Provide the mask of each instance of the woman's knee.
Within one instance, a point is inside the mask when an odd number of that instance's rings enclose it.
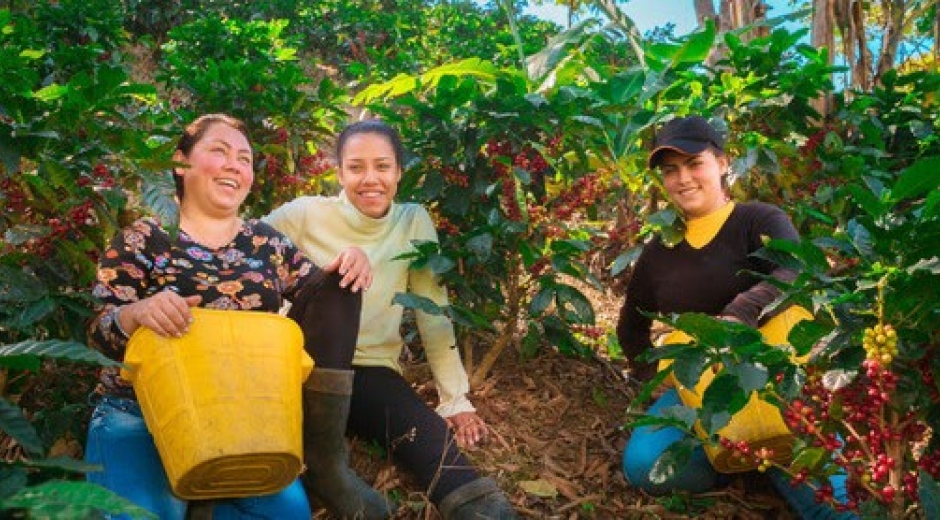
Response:
[[[295,480],[288,487],[277,493],[261,496],[237,499],[221,502],[213,507],[212,516],[213,520],[246,520],[250,519],[309,520],[313,515],[305,492],[299,480]]]
[[[678,468],[675,474],[663,482],[653,482],[651,475],[657,463],[672,445],[687,438],[687,433],[677,428],[645,426],[634,430],[624,450],[622,463],[625,477],[630,484],[652,494],[660,494],[675,490],[683,490],[696,493],[710,490],[719,483],[720,478],[700,446],[693,449],[688,463]],[[669,390],[655,402],[648,412],[649,415],[661,416],[665,409],[681,403],[675,390]]]

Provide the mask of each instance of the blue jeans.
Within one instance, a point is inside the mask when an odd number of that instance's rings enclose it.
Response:
[[[174,496],[152,437],[145,424],[138,403],[130,399],[103,397],[97,404],[90,422],[85,457],[86,462],[103,466],[103,471],[89,473],[86,480],[100,485],[154,513],[162,520],[183,520],[186,512],[186,502]],[[311,511],[305,492],[299,480],[295,481],[279,493],[263,496],[218,500],[213,507],[214,520],[259,519],[286,519],[309,520]]]
[[[666,482],[657,484],[650,481],[649,475],[654,464],[672,444],[684,438],[686,433],[675,427],[665,427],[643,426],[634,430],[625,448],[623,456],[623,470],[627,481],[633,486],[655,495],[664,494],[673,491],[685,491],[693,493],[702,493],[713,489],[727,479],[715,470],[707,458],[703,448],[699,447],[694,450],[689,464]],[[669,389],[656,401],[648,411],[649,415],[662,416],[662,410],[681,403],[676,389]]]
[[[648,477],[654,464],[670,445],[682,439],[687,434],[678,428],[645,426],[635,429],[628,442],[623,455],[623,470],[628,483],[651,494],[664,494],[673,491],[684,491],[694,493],[706,492],[728,481],[728,476],[718,473],[709,462],[703,448],[696,448],[688,465],[672,478],[661,484],[653,484]],[[802,520],[857,520],[857,516],[851,513],[840,513],[827,504],[815,503],[813,490],[808,485],[793,487],[789,485],[789,478],[780,470],[772,470],[768,473],[774,486]],[[670,389],[661,396],[648,411],[649,415],[661,416],[664,409],[681,403],[678,393],[675,389]],[[844,474],[837,474],[829,478],[836,499],[844,503],[847,499]]]

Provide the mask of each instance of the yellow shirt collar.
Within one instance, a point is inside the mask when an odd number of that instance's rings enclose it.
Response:
[[[706,216],[690,220],[686,222],[687,227],[684,237],[691,247],[699,249],[708,244],[717,234],[730,215],[735,206],[734,202],[729,202],[718,210]]]

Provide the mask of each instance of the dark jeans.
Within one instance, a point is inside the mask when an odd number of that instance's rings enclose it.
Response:
[[[427,491],[432,501],[437,504],[452,491],[465,484],[477,479],[478,475],[469,460],[461,453],[445,420],[425,403],[399,373],[386,367],[368,367],[356,366],[350,416],[348,423],[348,433],[368,441],[377,442],[391,453],[394,460],[415,477],[422,489]]]
[[[304,333],[305,349],[314,360],[316,368],[346,370],[350,369],[358,337],[363,293],[350,291],[339,286],[341,276],[335,271],[313,280],[300,289],[287,315],[299,324]]]

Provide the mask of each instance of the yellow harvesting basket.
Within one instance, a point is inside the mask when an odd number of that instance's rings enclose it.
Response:
[[[772,460],[785,464],[791,459],[794,438],[777,407],[759,398],[755,390],[746,405],[733,416],[728,424],[718,431],[719,436],[735,442],[746,441],[753,452],[762,448],[773,450]],[[792,306],[772,318],[760,328],[766,343],[773,345],[786,345],[789,332],[799,321],[814,318],[804,307]],[[721,446],[705,444],[704,449],[710,461],[717,471],[725,473],[736,473],[756,469],[757,465],[750,457],[743,459]],[[681,385],[674,377],[670,376],[670,381],[675,386],[684,405],[693,408],[701,408],[703,394],[714,378],[714,372],[707,368],[693,390]],[[668,333],[659,344],[687,343],[692,339],[679,330]],[[701,424],[695,423],[696,430],[703,438],[707,435]],[[672,360],[661,360],[660,369],[667,367]]]
[[[132,382],[147,425],[153,436],[174,493],[181,498],[191,500],[263,495],[279,491],[295,480],[302,468],[302,384],[313,368],[313,361],[304,350],[303,333],[294,321],[274,313],[193,308],[194,323],[182,338],[162,337],[144,326],[135,331],[128,344],[122,376]]]

